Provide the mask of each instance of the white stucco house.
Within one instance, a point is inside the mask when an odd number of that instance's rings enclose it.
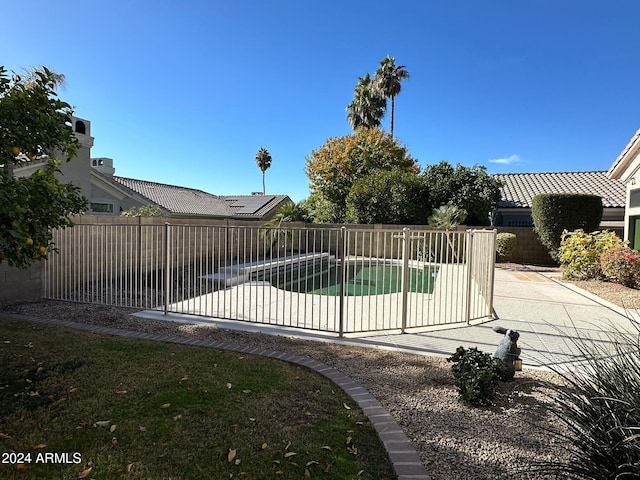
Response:
[[[626,184],[626,204],[624,224],[624,238],[630,241],[630,246],[636,250],[640,249],[640,129],[632,137],[626,146],[617,157],[608,171],[608,176],[613,179],[618,179]]]

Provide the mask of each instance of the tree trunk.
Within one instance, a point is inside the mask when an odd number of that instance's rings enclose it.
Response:
[[[394,120],[395,100],[395,96],[391,96],[391,135],[392,139],[394,135]]]

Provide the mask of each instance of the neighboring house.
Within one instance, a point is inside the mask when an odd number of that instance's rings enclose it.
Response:
[[[95,141],[91,134],[91,123],[87,120],[71,116],[70,121],[80,144],[76,157],[61,166],[60,180],[80,187],[83,195],[89,199],[89,214],[102,215],[118,215],[122,212],[131,208],[149,205],[159,206],[165,215],[175,217],[228,218],[255,220],[267,220],[273,217],[281,205],[292,200],[286,195],[262,195],[218,196],[200,190],[116,176],[112,158],[91,158],[91,149]],[[15,169],[16,176],[27,176],[43,166],[43,162],[35,161]]]
[[[491,176],[503,182],[501,190],[502,198],[498,203],[493,216],[493,222],[494,226],[513,227],[526,227],[533,226],[531,211],[532,200],[535,195],[545,193],[577,193],[598,195],[602,198],[603,208],[603,215],[600,228],[622,231],[625,214],[625,188],[624,183],[616,179],[609,178],[606,171],[588,171],[586,172],[559,172],[539,173],[495,174]]]
[[[617,180],[626,185],[626,192],[625,201],[626,209],[624,221],[624,239],[629,240],[631,247],[637,250],[640,249],[640,129],[632,137],[627,145],[618,156],[615,160],[607,173],[609,178]]]
[[[120,210],[125,210],[133,206],[148,205],[155,205],[160,207],[168,216],[226,218],[261,220],[270,219],[284,203],[291,201],[287,195],[264,195],[260,194],[236,196],[216,196],[200,190],[116,176],[104,178],[114,184],[127,193],[126,202],[120,201]],[[129,206],[133,201],[138,204]]]

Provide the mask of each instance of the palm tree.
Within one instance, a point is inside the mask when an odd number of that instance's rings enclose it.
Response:
[[[465,209],[450,204],[448,205],[444,205],[433,211],[431,216],[428,219],[428,225],[434,229],[439,230],[444,230],[447,240],[448,246],[450,247],[454,260],[458,261],[458,255],[456,246],[451,236],[451,230],[455,230],[463,222],[467,216],[467,213]]]
[[[375,128],[379,127],[386,109],[386,100],[374,87],[373,80],[368,73],[363,77],[359,77],[358,83],[354,89],[354,99],[347,107],[347,119],[354,130],[360,127],[371,128]]]
[[[373,80],[374,86],[384,98],[391,98],[391,135],[393,138],[394,126],[395,96],[399,94],[401,90],[401,81],[409,78],[409,73],[404,66],[396,66],[394,57],[387,56],[380,62],[380,66],[376,72]]]
[[[266,192],[265,181],[265,174],[266,170],[270,168],[272,162],[272,158],[268,151],[264,148],[260,148],[260,149],[256,155],[255,159],[257,164],[259,168],[263,174],[263,194],[267,193]]]
[[[269,255],[273,256],[273,247],[276,245],[278,249],[292,243],[293,235],[293,230],[281,226],[285,222],[293,222],[306,220],[304,211],[302,207],[292,201],[288,201],[279,207],[276,213],[271,220],[265,223],[260,231],[260,238],[269,239]]]

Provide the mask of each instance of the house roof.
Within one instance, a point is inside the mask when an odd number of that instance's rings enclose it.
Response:
[[[283,202],[290,198],[286,195],[257,195],[219,196],[195,189],[116,176],[113,176],[113,181],[137,195],[141,196],[171,213],[176,214],[196,215],[243,218],[262,218]]]
[[[502,208],[531,208],[532,200],[535,195],[545,193],[577,193],[598,195],[602,197],[604,207],[617,207],[624,208],[626,201],[626,188],[623,182],[609,178],[606,171],[588,171],[586,172],[565,172],[531,173],[497,174],[491,175],[503,183],[501,190],[502,198],[497,207]]]
[[[287,195],[240,195],[238,196],[221,196],[221,198],[225,200],[236,216],[259,216],[261,217],[267,214],[273,209],[289,198]]]
[[[223,217],[228,216],[233,216],[233,212],[224,200],[219,197],[200,190],[153,182],[122,177],[112,176],[115,182],[142,196],[171,213],[178,214],[215,216]]]
[[[625,179],[631,172],[627,172],[637,154],[640,147],[640,129],[635,133],[609,169],[608,174],[611,178],[627,180]]]

